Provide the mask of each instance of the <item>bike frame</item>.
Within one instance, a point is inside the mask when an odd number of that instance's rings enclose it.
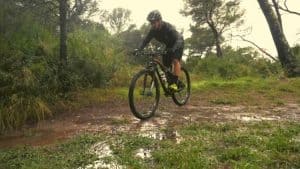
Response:
[[[177,92],[169,89],[168,84],[169,80],[168,79],[172,73],[168,66],[164,66],[160,60],[159,57],[166,53],[165,52],[155,51],[156,52],[149,51],[151,52],[145,51],[147,52],[137,52],[133,53],[137,56],[145,57],[149,58],[148,59],[147,63],[144,68],[137,73],[133,78],[130,85],[128,95],[130,108],[132,112],[137,118],[142,119],[147,119],[153,116],[158,107],[159,103],[160,93],[160,87],[159,83],[160,83],[164,92],[165,96],[171,96],[173,100],[176,105],[181,106],[186,104],[190,96],[190,82],[189,75],[186,69],[182,67],[181,68],[185,75],[186,84],[183,84],[183,89],[186,88],[186,92],[182,94],[180,93],[182,90],[178,92],[179,94],[177,95]],[[152,100],[148,100],[150,104],[147,105],[145,101],[149,98]],[[167,82],[165,83],[164,75],[166,76]],[[141,107],[135,105],[141,103]],[[137,95],[142,97],[136,97]]]
[[[161,55],[159,54],[152,54],[154,55],[150,55],[150,62],[149,60],[147,67],[146,65],[146,69],[153,73],[159,79],[159,83],[160,83],[166,96],[168,96],[172,95],[172,92],[168,89],[166,85],[168,83],[164,83],[162,78],[159,72],[159,67],[162,70],[168,80],[168,71],[169,71],[167,67],[162,64],[158,58]],[[151,90],[154,85],[154,81],[153,81],[151,86]]]

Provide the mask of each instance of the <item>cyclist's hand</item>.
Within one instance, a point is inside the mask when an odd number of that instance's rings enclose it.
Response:
[[[142,50],[140,49],[134,49],[133,55],[134,54],[136,56],[140,54]]]

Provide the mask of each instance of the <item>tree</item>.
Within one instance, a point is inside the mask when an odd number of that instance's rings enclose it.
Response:
[[[282,30],[283,30],[283,27],[281,15],[279,9],[278,0],[272,0],[273,5],[276,13],[276,16]]]
[[[297,65],[297,63],[296,58],[292,52],[290,47],[287,41],[278,18],[275,14],[270,4],[267,0],[258,0],[258,2],[266,19],[274,41],[277,51],[279,59],[284,70],[287,76],[290,77],[300,76],[300,65]]]
[[[239,26],[243,23],[242,16],[244,15],[244,11],[240,10],[239,6],[240,2],[237,0],[232,0],[228,1],[224,0],[185,0],[185,7],[182,13],[186,16],[192,16],[192,18],[195,23],[196,28],[206,27],[210,28],[211,31],[214,37],[214,41],[218,57],[222,57],[222,50],[221,46],[224,40],[223,36],[226,31],[230,30],[230,28],[235,22],[235,26]]]
[[[67,38],[68,28],[70,29],[71,25],[76,25],[80,24],[82,20],[80,17],[86,13],[88,13],[87,16],[90,16],[97,11],[97,5],[96,1],[92,0],[76,0],[72,1],[68,0],[58,0],[52,1],[44,0],[34,0],[32,1],[26,0],[20,2],[25,7],[32,9],[38,9],[42,7],[48,9],[47,13],[55,13],[52,15],[57,16],[56,9],[58,8],[59,14],[60,42],[60,52],[58,69],[59,71],[59,78],[62,88],[62,92],[66,92],[69,88],[69,84],[67,75],[66,71],[68,58],[67,55]],[[58,1],[58,7],[56,2],[57,2]],[[36,13],[39,14],[41,13]]]
[[[287,0],[285,0],[284,3],[284,8],[282,5],[278,5],[278,7],[280,10],[293,14],[298,15],[300,16],[300,12],[298,12],[290,10],[287,4]],[[278,4],[278,2],[276,3]]]
[[[121,8],[115,8],[111,13],[107,12],[103,12],[101,17],[102,21],[108,23],[113,32],[117,34],[117,35],[121,33],[121,32],[125,30],[129,23],[130,19],[131,11],[127,9]]]
[[[292,51],[295,56],[297,61],[297,64],[299,67],[300,63],[300,44],[296,44],[296,45],[292,47]]]
[[[60,0],[59,3],[60,23],[59,21],[60,29],[60,54],[59,73],[59,79],[61,83],[63,92],[67,92],[65,91],[68,90],[67,83],[67,76],[65,72],[65,69],[67,65],[67,42],[66,44],[67,38],[67,16],[67,0]]]
[[[128,51],[132,51],[138,47],[142,40],[142,32],[140,30],[136,29],[136,25],[131,25],[127,30],[120,33],[119,36],[125,49]]]
[[[59,19],[60,13],[59,9],[60,5],[60,0],[14,0],[14,3],[18,4],[18,5],[22,11],[30,11],[30,13],[34,14],[35,18],[37,19],[43,24],[55,30],[59,24]],[[99,12],[97,5],[98,4],[96,0],[66,0],[67,5],[66,8],[66,19],[68,26],[67,32],[76,26],[82,24],[84,24],[84,20],[89,17],[98,12]]]
[[[89,18],[95,14],[98,14],[100,11],[97,6],[98,4],[96,0],[73,0],[73,3],[69,2],[69,4],[73,4],[74,5],[69,5],[67,11],[67,19],[68,23],[71,28],[77,25],[83,25],[85,24],[85,20]]]
[[[204,54],[208,52],[210,52],[214,45],[215,44],[214,41],[213,35],[209,28],[197,28],[191,25],[190,30],[192,34],[190,38],[186,39],[186,48],[190,49],[189,50],[189,57],[196,57],[194,56],[200,57]]]

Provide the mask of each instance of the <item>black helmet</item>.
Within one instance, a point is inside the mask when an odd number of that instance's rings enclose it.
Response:
[[[152,11],[148,14],[147,19],[150,23],[152,21],[161,20],[162,19],[161,14],[158,10],[154,10]]]

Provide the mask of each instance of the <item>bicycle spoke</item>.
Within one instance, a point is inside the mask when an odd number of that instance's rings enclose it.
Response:
[[[159,93],[157,81],[154,80],[155,76],[152,75],[147,72],[141,72],[133,79],[134,87],[132,83],[132,88],[133,87],[130,91],[130,95],[129,100],[130,98],[130,104],[132,111],[137,117],[142,119],[147,118],[152,116],[156,109],[158,105]]]
[[[179,77],[180,82],[185,86],[178,92],[175,92],[172,96],[173,101],[178,105],[180,106],[186,104],[186,103],[188,100],[190,96],[190,81],[188,73],[183,67],[182,70],[182,71]]]

